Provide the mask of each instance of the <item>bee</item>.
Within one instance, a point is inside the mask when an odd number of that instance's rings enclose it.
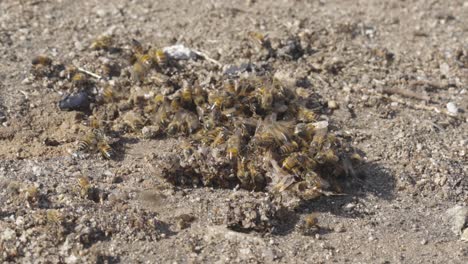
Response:
[[[111,45],[113,44],[113,40],[111,36],[107,35],[103,35],[95,39],[90,46],[91,49],[94,50],[106,50],[110,49]]]
[[[26,199],[29,203],[34,203],[38,201],[40,196],[39,189],[35,186],[31,186],[27,188],[25,193]]]
[[[332,149],[328,149],[328,150],[320,152],[316,154],[315,159],[317,162],[321,164],[326,163],[336,163],[339,161],[339,157],[336,155]]]
[[[102,89],[101,96],[105,103],[111,103],[116,102],[122,99],[121,94],[118,90],[113,87],[109,85],[107,85]]]
[[[32,65],[36,66],[40,65],[41,66],[48,66],[52,64],[52,59],[44,55],[38,55],[32,59]]]
[[[154,103],[158,106],[159,106],[164,103],[167,99],[166,96],[160,93],[159,93],[155,95],[153,99]]]
[[[251,179],[250,174],[247,168],[247,163],[244,157],[237,161],[237,168],[236,175],[239,180],[244,187],[247,187],[251,185]]]
[[[216,135],[212,143],[212,147],[217,147],[225,143],[229,135],[229,131],[223,127],[218,127],[217,129],[216,127],[215,133]]]
[[[315,130],[315,126],[311,123],[299,123],[295,126],[294,130],[294,134],[299,137],[307,141],[309,141],[311,140]]]
[[[299,121],[308,122],[315,122],[318,118],[320,116],[313,111],[307,108],[303,107],[299,107],[298,111],[297,112],[297,118]]]
[[[71,80],[73,76],[77,73],[78,73],[78,68],[75,66],[71,64],[65,67],[65,71],[64,72],[67,79]]]
[[[267,117],[266,117],[264,121],[260,123],[257,129],[255,136],[256,140],[261,144],[266,145],[271,145],[274,141],[278,146],[282,144],[289,141],[292,134],[292,123],[288,121],[276,121],[276,114],[273,114]]]
[[[98,141],[98,137],[96,136],[96,132],[92,131],[93,132],[88,132],[78,143],[78,151],[82,151],[91,150],[95,147]]]
[[[181,118],[174,118],[168,125],[166,129],[166,133],[169,135],[174,135],[181,131],[183,126],[183,124],[182,120],[179,119]]]
[[[91,185],[89,181],[88,177],[82,176],[78,178],[78,185],[80,193],[81,196],[84,197],[88,195],[91,188]]]
[[[128,111],[123,117],[123,122],[134,132],[139,130],[143,127],[145,123],[143,117],[133,111]]]
[[[282,163],[282,168],[286,169],[296,174],[299,174],[301,169],[303,170],[307,170],[315,168],[315,161],[313,161],[310,157],[303,153],[301,153],[295,152],[285,158]]]
[[[157,124],[163,125],[167,124],[170,120],[171,112],[171,108],[169,102],[165,100],[159,107],[154,117],[153,118],[154,123]]]
[[[132,46],[133,53],[134,53],[132,57],[131,62],[133,64],[132,71],[132,76],[133,80],[140,82],[144,81],[143,80],[146,76],[151,68],[153,64],[153,60],[150,54],[145,53],[145,51],[141,43],[134,39],[132,39],[131,48]]]
[[[359,154],[356,152],[355,152],[350,156],[351,160],[360,162],[363,161],[363,157]]]
[[[227,150],[226,148],[227,155],[229,158],[231,160],[239,155],[241,144],[241,137],[239,133],[240,132],[238,132],[233,135],[227,140]]]
[[[272,109],[273,99],[274,101],[272,89],[265,86],[258,88],[258,99],[260,103],[260,107],[264,110],[266,111],[270,111]]]
[[[318,219],[316,214],[314,213],[307,215],[304,219],[303,227],[306,229],[318,228]]]
[[[117,77],[121,75],[119,66],[115,64],[106,63],[101,66],[101,69],[103,76],[109,79],[115,76]]]
[[[282,168],[286,169],[295,173],[297,173],[299,167],[301,167],[302,156],[298,153],[293,153],[285,158],[282,163]]]
[[[31,71],[34,76],[38,77],[46,76],[51,73],[49,72],[51,71],[52,59],[44,55],[40,55],[35,57],[32,59],[32,66]]]
[[[297,151],[299,148],[299,144],[295,141],[290,141],[292,142],[287,142],[280,146],[279,151],[282,155],[288,154]]]
[[[321,177],[315,172],[311,170],[304,174],[304,179],[307,183],[309,186],[314,187],[318,189],[322,189],[325,190],[329,188],[330,188],[330,184],[326,180]]]
[[[204,117],[203,121],[203,125],[206,130],[210,130],[214,128],[221,120],[222,122],[222,114],[219,109],[215,108],[209,113],[209,114]]]
[[[274,159],[270,157],[267,158],[270,162],[272,166],[271,165],[271,170],[272,186],[273,186],[272,190],[275,192],[282,192],[286,190],[292,186],[295,182],[296,181],[294,175],[291,174],[286,171],[280,167]]]
[[[234,102],[233,98],[225,91],[214,91],[214,92],[208,94],[208,102],[211,106],[212,109],[215,108],[219,109],[228,108],[233,106]]]
[[[82,73],[78,72],[74,74],[71,81],[75,87],[81,87],[87,84],[88,81],[86,75]]]
[[[62,222],[64,218],[62,214],[57,210],[53,209],[49,210],[47,210],[46,216],[47,222],[52,223],[50,224],[60,225]]]
[[[168,59],[166,53],[161,49],[156,49],[152,48],[154,49],[150,49],[149,53],[155,64],[156,64],[160,67],[166,67],[168,64]]]
[[[182,117],[184,120],[187,129],[186,133],[187,132],[191,134],[195,132],[200,126],[200,123],[196,115],[190,112],[186,112]]]
[[[145,51],[142,44],[138,41],[134,39],[132,39],[131,42],[131,47],[132,51],[136,54],[143,54]]]
[[[133,80],[138,82],[142,82],[148,73],[150,69],[150,67],[146,64],[139,61],[137,61],[137,62],[133,64],[131,74]]]
[[[181,95],[182,104],[187,107],[189,107],[191,106],[193,102],[192,94],[192,90],[187,84],[186,86],[182,88]]]
[[[266,183],[266,180],[264,176],[264,173],[260,172],[254,162],[250,161],[247,165],[248,170],[253,184],[254,190],[261,190],[265,187]]]
[[[192,97],[194,102],[196,106],[202,107],[205,104],[207,95],[206,96],[206,92],[200,86],[196,86],[193,90]]]
[[[107,159],[111,159],[114,157],[114,153],[112,147],[105,141],[101,141],[97,143],[97,148],[103,158]]]
[[[268,36],[268,35],[257,32],[250,31],[249,33],[248,31],[248,36],[258,45],[266,49],[271,49],[271,42]]]

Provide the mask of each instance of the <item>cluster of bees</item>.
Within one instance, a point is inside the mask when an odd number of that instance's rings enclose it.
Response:
[[[314,94],[303,88],[286,86],[269,73],[259,76],[253,73],[227,77],[221,74],[204,83],[194,70],[186,72],[182,67],[173,67],[178,63],[172,60],[160,49],[144,47],[140,42],[131,39],[126,69],[117,81],[112,82],[108,80],[94,83],[97,92],[89,94],[96,103],[91,119],[99,120],[90,124],[90,130],[79,142],[77,151],[98,151],[105,159],[113,159],[115,154],[105,133],[111,131],[141,135],[141,131],[152,128],[153,137],[177,137],[181,141],[172,159],[161,159],[157,167],[165,179],[175,184],[199,184],[231,188],[238,186],[247,190],[282,192],[287,190],[305,199],[314,198],[328,191],[340,191],[336,178],[352,171],[352,161],[360,158],[340,137],[329,131],[327,118],[321,114],[324,106]],[[90,47],[95,50],[109,50],[113,44],[112,38],[106,36],[97,39]],[[71,76],[67,76],[75,88],[89,85],[82,72],[74,71]],[[39,63],[36,58],[32,65],[36,71],[53,64],[43,57]],[[255,36],[266,50],[271,49],[268,41],[261,37]]]

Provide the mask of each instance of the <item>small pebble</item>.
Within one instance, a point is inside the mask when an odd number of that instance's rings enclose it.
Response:
[[[447,110],[450,115],[455,116],[458,114],[458,107],[454,104],[456,103],[450,102],[446,105]]]
[[[463,241],[464,241],[468,242],[468,228],[465,228],[463,231],[460,239]]]
[[[352,203],[349,203],[345,205],[344,208],[345,211],[350,211],[356,207],[356,205]]]
[[[425,239],[424,238],[421,242],[420,241],[421,245],[425,245],[429,242]]]
[[[328,102],[328,108],[333,109],[337,109],[338,107],[338,105],[336,101],[332,100],[331,100],[329,101]]]

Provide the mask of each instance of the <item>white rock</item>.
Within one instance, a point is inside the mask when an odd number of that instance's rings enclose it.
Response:
[[[460,239],[463,241],[464,241],[468,242],[468,228],[464,229],[463,231]]]
[[[10,228],[7,228],[7,229],[3,231],[0,238],[1,238],[1,240],[5,241],[9,240],[13,240],[16,236],[16,234],[14,230]]]
[[[457,205],[447,210],[445,215],[451,227],[452,232],[457,235],[460,235],[463,227],[468,219],[468,207],[460,206],[461,205]]]
[[[447,63],[443,63],[440,65],[440,69],[441,73],[447,76],[449,74],[450,68],[448,64]]]
[[[458,114],[458,107],[454,104],[456,103],[450,102],[446,105],[447,110],[450,115],[455,116]]]
[[[349,203],[345,205],[344,208],[345,211],[350,211],[352,210],[357,206],[353,203]]]
[[[166,55],[172,59],[179,60],[184,60],[195,59],[197,58],[197,54],[190,49],[181,44],[177,44],[177,45],[170,46],[163,48],[164,53],[166,53]]]

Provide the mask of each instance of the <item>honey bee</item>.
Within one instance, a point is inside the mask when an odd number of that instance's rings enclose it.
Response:
[[[136,39],[132,39],[131,42],[131,48],[133,52],[133,53],[137,54],[141,54],[145,53],[145,51],[142,44],[138,41]]]
[[[153,99],[154,103],[158,106],[159,106],[164,103],[167,99],[168,98],[162,94],[159,93],[155,95]]]
[[[118,65],[116,64],[106,63],[102,65],[101,68],[102,73],[105,78],[109,79],[115,76],[117,77],[120,76],[121,72],[121,71]]]
[[[32,59],[32,66],[31,71],[34,76],[39,77],[47,76],[51,71],[52,59],[44,55],[40,55],[35,57]]]
[[[102,90],[102,97],[105,102],[108,103],[114,102],[115,99],[116,101],[116,94],[112,86],[108,85]]]
[[[236,175],[239,180],[244,187],[250,186],[251,184],[251,179],[249,171],[247,170],[247,166],[245,158],[243,157],[237,161],[237,170]]]
[[[35,65],[48,66],[52,64],[52,59],[44,55],[38,55],[32,59],[32,65]]]
[[[256,32],[250,31],[252,32],[248,32],[248,36],[258,45],[266,49],[271,49],[271,43],[269,37],[268,39],[268,35],[257,32]]]
[[[219,109],[228,108],[233,106],[234,102],[233,98],[225,91],[214,91],[214,92],[208,94],[208,102],[211,106],[212,109],[216,108]]]
[[[315,155],[315,160],[319,163],[323,164],[324,163],[336,163],[339,161],[339,157],[336,155],[332,149],[328,149],[328,150],[317,153],[316,157]]]
[[[193,90],[192,96],[193,98],[193,102],[194,102],[196,106],[202,107],[205,104],[206,100],[206,92],[200,86],[196,86]]]
[[[80,194],[83,198],[84,197],[88,195],[91,188],[91,186],[88,177],[82,176],[78,178],[78,183]]]
[[[315,122],[318,118],[319,116],[313,111],[307,108],[303,107],[299,107],[297,114],[297,118],[299,121],[308,122]]]
[[[187,132],[191,134],[195,132],[200,126],[200,123],[196,115],[190,112],[186,112],[182,117],[184,120],[187,129],[186,133]]]
[[[123,121],[133,132],[138,131],[144,126],[145,122],[142,116],[138,114],[133,111],[128,111],[123,117]]]
[[[215,148],[225,143],[229,135],[229,131],[223,127],[218,127],[213,130],[211,134],[214,137],[212,141],[211,146]]]
[[[280,146],[279,151],[282,155],[288,154],[297,151],[299,148],[299,144],[295,141],[290,141],[292,142],[287,142]]]
[[[237,158],[237,157],[240,153],[241,141],[241,137],[239,133],[240,132],[238,132],[233,135],[227,140],[227,150],[226,148],[227,155],[231,161],[233,158]]]
[[[273,99],[273,93],[271,89],[272,88],[266,88],[268,87],[264,86],[262,87],[261,87],[257,90],[261,108],[266,111],[270,111],[272,109]]]
[[[98,139],[95,132],[93,130],[92,132],[88,132],[78,143],[78,151],[88,150],[92,150],[97,143],[98,141]]]
[[[26,192],[26,199],[29,203],[33,203],[38,202],[39,198],[40,195],[39,190],[36,186],[31,186],[27,188],[25,194]]]
[[[210,130],[214,128],[218,123],[222,121],[222,114],[218,108],[214,108],[209,114],[204,117],[203,121],[203,125],[206,130]]]
[[[134,39],[132,39],[131,48],[132,46],[133,53],[134,53],[132,57],[131,62],[133,64],[132,71],[132,76],[133,80],[140,82],[144,81],[143,80],[146,76],[151,68],[153,64],[153,60],[150,54],[145,53],[144,49],[141,43]]]
[[[166,124],[170,121],[171,113],[171,108],[169,102],[165,100],[159,107],[157,110],[156,114],[154,115],[153,120],[155,124],[165,125]]]
[[[296,181],[294,175],[290,174],[280,167],[277,163],[273,158],[268,158],[272,166],[271,170],[272,186],[272,191],[277,192],[282,192],[286,190],[292,186],[295,182]]]
[[[178,118],[174,118],[168,125],[166,129],[166,133],[170,135],[174,135],[178,133],[178,132],[182,130],[183,122]]]
[[[150,69],[151,68],[147,65],[138,61],[134,64],[133,64],[131,73],[133,81],[142,82],[148,73]]]
[[[314,125],[311,123],[299,123],[295,126],[294,130],[294,134],[299,137],[307,141],[309,141],[311,140],[314,133],[315,129]]]
[[[82,73],[78,72],[74,74],[72,78],[72,82],[75,87],[81,87],[87,84],[88,81],[86,75]]]
[[[193,102],[192,94],[192,90],[187,84],[186,86],[182,88],[181,95],[182,104],[186,107],[190,107],[191,106]]]
[[[304,224],[303,224],[305,229],[318,228],[318,219],[316,214],[314,213],[307,215],[304,219]]]
[[[112,148],[108,143],[104,141],[99,141],[97,145],[97,149],[98,149],[102,157],[106,159],[111,159],[114,157],[114,153]]]
[[[166,53],[161,49],[156,49],[152,48],[154,49],[150,49],[149,53],[155,63],[160,67],[166,67],[168,63],[168,59]]]
[[[71,64],[65,67],[65,71],[64,72],[67,79],[71,80],[73,76],[77,73],[78,73],[78,68],[75,66]]]
[[[308,185],[316,188],[325,190],[329,188],[330,188],[330,184],[326,180],[321,177],[315,172],[311,170],[306,173],[305,174],[304,179],[307,183]]]
[[[297,173],[297,170],[300,166],[301,168],[302,156],[298,153],[293,153],[285,158],[282,163],[282,168],[286,169],[295,173]]]
[[[47,222],[52,223],[50,224],[60,225],[62,222],[64,218],[62,214],[57,210],[53,209],[49,210],[47,210],[46,216]]]
[[[111,45],[112,45],[113,41],[112,37],[108,35],[104,35],[95,39],[90,46],[91,49],[94,50],[106,50],[110,49]]]
[[[279,146],[283,143],[288,142],[292,134],[292,123],[288,121],[276,121],[276,116],[277,115],[273,114],[267,117],[266,117],[264,121],[260,123],[257,129],[255,136],[256,140],[262,145],[270,145],[274,142]]]

